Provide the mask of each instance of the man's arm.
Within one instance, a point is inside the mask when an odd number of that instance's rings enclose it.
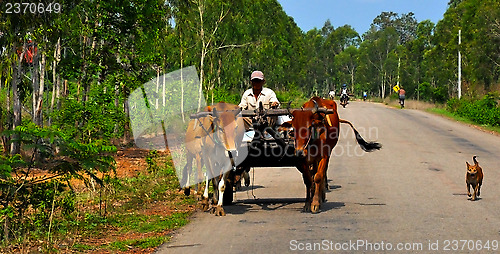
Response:
[[[278,100],[276,95],[274,91],[271,90],[271,95],[269,100],[269,104],[270,103],[272,107],[277,106],[280,104],[279,100]]]
[[[238,106],[243,109],[247,109],[248,108],[248,104],[247,99],[248,95],[247,92],[244,92],[242,96],[240,104]]]

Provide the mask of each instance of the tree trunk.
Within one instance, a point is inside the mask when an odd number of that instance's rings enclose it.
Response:
[[[124,127],[123,144],[127,144],[128,140],[129,130],[130,130],[129,125],[131,123],[125,123]],[[129,111],[128,102],[125,100],[123,104],[124,111],[126,118],[126,119],[130,119],[130,115]]]
[[[156,72],[157,70],[156,86],[156,95],[160,94],[159,93],[159,77],[160,69],[158,66]],[[155,105],[155,109],[158,109],[159,105],[159,97],[156,97]]]
[[[54,112],[54,105],[57,97],[57,101],[59,101],[60,91],[60,82],[59,77],[57,74],[57,65],[60,60],[61,51],[60,42],[60,38],[58,38],[54,52],[54,57],[52,69],[52,77],[53,83],[52,96],[51,101],[50,112]],[[50,126],[52,121],[52,117],[49,117],[48,124]]]
[[[165,81],[166,83],[166,77],[165,72],[162,76],[163,80],[162,81],[162,105],[164,109],[166,105],[166,86]]]
[[[180,104],[181,115],[183,123],[185,123],[184,108],[184,88],[183,69],[183,51],[182,38],[182,34],[181,30],[179,34],[180,46],[180,67],[181,73],[180,77],[181,87],[181,106]],[[199,108],[196,110],[199,111]]]
[[[17,67],[15,61],[13,64],[13,77],[12,82],[13,98],[13,110],[14,118],[12,128],[13,130],[21,124],[21,103],[19,90],[18,85],[20,82],[22,71],[22,60],[24,56],[26,48],[26,43],[24,43],[22,47],[21,55],[19,57],[17,63]],[[10,154],[20,154],[20,144],[18,141],[11,142]],[[16,55],[17,45],[14,41],[13,46],[13,51]],[[14,134],[12,139],[18,139],[18,135]]]
[[[115,82],[115,86],[114,90],[115,90],[114,94],[115,98],[114,105],[116,109],[117,107],[118,109],[119,105],[120,87],[121,83]],[[115,125],[114,129],[114,133],[117,133],[119,128],[119,124],[118,121]]]
[[[32,121],[36,124],[38,125],[35,117],[36,113],[39,91],[40,83],[39,78],[40,58],[40,54],[34,52],[33,59],[32,78],[32,115]],[[36,44],[33,44],[33,48],[34,48]]]
[[[35,96],[36,94],[36,100],[34,106],[35,106],[34,111],[34,123],[38,126],[43,126],[43,114],[42,108],[43,104],[44,84],[45,76],[46,56],[44,52],[42,50],[41,55],[41,62],[39,66],[39,83],[37,86],[38,90],[33,92]]]

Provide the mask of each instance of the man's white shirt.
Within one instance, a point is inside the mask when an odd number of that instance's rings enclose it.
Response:
[[[268,88],[262,88],[262,90],[257,99],[255,97],[252,89],[249,89],[244,92],[242,96],[241,103],[240,101],[239,107],[244,109],[253,110],[258,108],[260,102],[262,102],[264,107],[264,108],[268,109],[269,108],[271,103],[276,102],[280,103],[276,96],[275,92]]]

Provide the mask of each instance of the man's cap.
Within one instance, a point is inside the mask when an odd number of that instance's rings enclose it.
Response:
[[[257,79],[261,80],[265,80],[264,75],[261,71],[255,71],[253,72],[252,73],[250,79],[251,80]]]

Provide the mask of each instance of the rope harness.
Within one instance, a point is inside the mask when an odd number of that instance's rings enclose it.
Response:
[[[304,144],[304,149],[307,149],[311,142],[311,141],[313,142],[318,139],[321,134],[316,128],[317,128],[317,125],[314,124],[309,127],[311,133],[305,145]],[[321,122],[326,128],[327,124],[326,126],[327,122],[331,125],[331,123],[329,119],[325,116]],[[326,123],[325,119],[327,119],[327,121]]]

